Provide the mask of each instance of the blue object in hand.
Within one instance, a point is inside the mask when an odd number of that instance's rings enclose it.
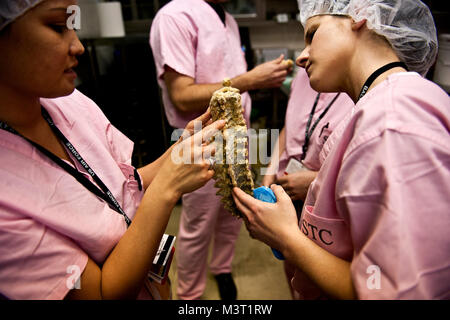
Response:
[[[276,197],[272,190],[267,187],[263,186],[253,190],[254,195],[254,199],[255,198],[262,201],[270,203],[275,203],[276,201]],[[285,260],[284,255],[283,257],[282,253],[275,249],[271,248],[274,255],[277,259],[281,260]]]

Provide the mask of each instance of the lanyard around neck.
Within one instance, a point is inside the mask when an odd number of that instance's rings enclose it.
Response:
[[[358,100],[359,100],[365,95],[372,84],[375,80],[377,78],[383,73],[393,68],[397,67],[401,67],[405,69],[405,70],[409,70],[408,69],[405,63],[401,62],[393,62],[385,65],[374,71],[369,77],[364,84],[360,92]]]
[[[305,138],[304,143],[302,147],[302,153],[301,160],[305,160],[306,156],[309,146],[309,142],[312,135],[316,127],[321,120],[326,114],[337,99],[341,93],[337,93],[335,97],[333,99],[319,116],[311,128],[310,128],[313,116],[314,116],[317,105],[320,97],[320,93],[317,94],[317,95],[311,111],[309,117],[306,128],[305,134]]]
[[[105,201],[114,210],[123,216],[128,227],[132,222],[123,210],[118,202],[111,192],[98,176],[81,156],[70,142],[56,126],[47,111],[41,106],[41,111],[42,115],[49,125],[52,130],[63,143],[74,157],[82,166],[102,190],[97,187],[80,172],[45,148],[23,136],[14,129],[5,123],[0,121],[0,129],[8,131],[21,137],[26,140],[72,176],[86,188],[97,196]]]

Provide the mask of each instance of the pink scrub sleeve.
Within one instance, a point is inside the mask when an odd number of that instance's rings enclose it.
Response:
[[[196,53],[196,33],[192,25],[187,17],[176,17],[162,13],[157,18],[153,23],[151,33],[151,41],[154,48],[153,52],[156,63],[157,75],[158,79],[162,79],[166,65],[173,69],[179,73],[195,79]]]
[[[449,298],[448,288],[450,265],[449,257],[450,241],[448,234],[450,227],[449,202],[442,199],[449,199],[450,189],[450,158],[448,152],[450,147],[448,138],[437,141],[426,136],[403,134],[393,130],[388,130],[380,137],[375,137],[362,147],[350,151],[344,160],[337,182],[337,206],[341,214],[348,217],[354,249],[354,255],[351,266],[353,281],[360,299],[425,299],[438,299]],[[381,271],[378,279],[376,270]]]

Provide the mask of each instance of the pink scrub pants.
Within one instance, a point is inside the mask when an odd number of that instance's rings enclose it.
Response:
[[[242,220],[237,218],[224,209],[220,201],[220,197],[216,195],[218,189],[214,188],[215,181],[211,180],[203,187],[192,193],[184,195],[182,199],[182,209],[178,236],[177,251],[177,265],[178,279],[177,294],[179,299],[186,300],[199,299],[203,293],[206,285],[207,261],[210,243],[213,236],[213,243],[211,259],[209,267],[212,274],[230,273],[232,261],[234,256],[235,243],[240,231]]]

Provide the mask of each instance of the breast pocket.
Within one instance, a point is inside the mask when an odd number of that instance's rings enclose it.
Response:
[[[309,238],[323,248],[334,255],[346,260],[350,260],[353,254],[353,247],[351,242],[350,231],[346,223],[343,219],[333,219],[316,216],[313,212],[315,207],[309,206],[305,206],[300,221],[300,230]]]

